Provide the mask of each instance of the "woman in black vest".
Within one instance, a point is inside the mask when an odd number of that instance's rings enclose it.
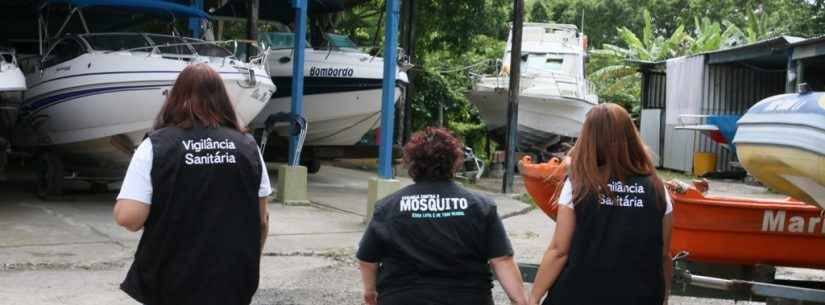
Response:
[[[154,129],[135,151],[122,186],[114,211],[116,222],[131,231],[143,230],[134,262],[120,288],[140,303],[151,305],[213,304],[217,305],[248,304],[257,289],[261,250],[268,231],[267,198],[271,191],[266,169],[254,139],[243,133],[220,75],[204,64],[194,64],[181,72],[157,118]]]
[[[531,304],[536,304],[547,294],[543,304],[580,305],[614,305],[627,304],[650,305],[666,304],[672,270],[669,254],[672,209],[669,196],[662,182],[657,176],[649,154],[628,113],[620,106],[608,103],[595,106],[588,112],[581,134],[570,154],[570,176],[562,188],[554,237],[543,258],[532,288]]]
[[[461,143],[446,129],[428,128],[413,135],[404,148],[404,160],[415,183],[378,201],[372,219],[361,241],[357,254],[364,284],[364,303],[371,305],[447,305],[454,304],[493,305],[491,267],[513,304],[526,304],[521,275],[513,258],[513,251],[493,201],[485,196],[469,191],[452,181],[454,174],[463,161],[463,152]]]

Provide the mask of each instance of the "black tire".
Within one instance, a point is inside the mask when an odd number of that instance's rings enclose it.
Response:
[[[42,197],[57,196],[63,195],[64,169],[62,160],[57,152],[46,152],[38,156],[37,179],[37,189],[38,195]]]
[[[303,166],[307,167],[307,172],[310,174],[314,174],[320,171],[321,166],[321,162],[318,160],[305,160],[301,162]]]
[[[104,193],[108,193],[109,191],[108,184],[104,182],[91,182],[90,185],[90,192],[95,194]]]

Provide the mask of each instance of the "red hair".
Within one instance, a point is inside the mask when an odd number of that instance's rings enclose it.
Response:
[[[205,64],[200,63],[188,66],[180,73],[168,95],[166,100],[157,117],[154,128],[158,129],[173,126],[184,128],[190,128],[196,123],[206,127],[217,127],[221,126],[242,131],[233,106],[229,98],[222,79],[219,74]]]
[[[408,168],[408,173],[413,180],[417,182],[422,181],[444,181],[452,179],[455,173],[463,163],[464,158],[463,145],[448,129],[428,127],[422,131],[414,133],[409,141],[403,148],[404,162]]]
[[[581,133],[574,147],[571,151],[571,174],[574,203],[578,204],[589,195],[608,196],[614,196],[607,187],[610,180],[615,179],[620,181],[633,176],[651,176],[653,185],[657,194],[663,192],[663,184],[656,174],[656,170],[651,157],[628,113],[623,107],[612,103],[595,105],[587,114]]]

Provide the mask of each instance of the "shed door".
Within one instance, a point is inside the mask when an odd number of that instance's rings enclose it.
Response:
[[[668,124],[665,128],[664,146],[663,167],[669,169],[687,172],[692,171],[693,156],[695,132],[691,130],[676,130],[675,128],[678,124]]]
[[[640,129],[642,137],[645,143],[652,152],[654,158],[653,163],[658,167],[662,167],[662,160],[661,155],[662,155],[660,139],[662,135],[661,124],[662,113],[661,109],[643,109],[641,112],[641,127]]]

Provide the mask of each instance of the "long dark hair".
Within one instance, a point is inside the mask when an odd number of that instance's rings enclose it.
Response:
[[[571,174],[574,203],[578,204],[589,195],[613,196],[607,186],[611,179],[621,180],[635,176],[651,176],[654,190],[658,194],[663,192],[663,184],[656,174],[656,170],[651,157],[628,113],[623,107],[612,103],[595,105],[587,114],[581,133],[571,153]]]
[[[222,79],[219,74],[205,64],[200,63],[188,66],[180,73],[168,95],[166,100],[155,121],[154,129],[174,126],[182,128],[190,128],[197,123],[206,127],[217,127],[221,126],[242,131],[233,106],[229,98]]]

